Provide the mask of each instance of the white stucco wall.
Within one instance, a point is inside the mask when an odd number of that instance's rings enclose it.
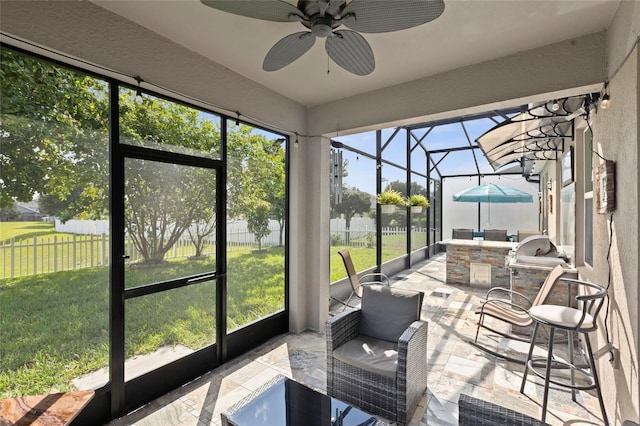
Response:
[[[610,94],[617,102],[609,109],[599,112],[594,119],[594,149],[604,157],[616,161],[616,210],[612,216],[594,214],[594,266],[592,271],[586,268],[581,272],[597,283],[607,284],[610,267],[612,279],[610,290],[611,306],[610,313],[611,321],[609,325],[612,342],[619,352],[616,368],[610,364],[604,356],[599,363],[608,410],[613,410],[619,419],[634,418],[638,420],[639,401],[638,386],[639,382],[638,361],[638,195],[638,129],[637,125],[638,107],[638,57],[636,48],[630,58],[610,84]],[[609,266],[606,259],[610,238],[612,242]],[[601,330],[598,347],[603,346],[606,342]],[[613,220],[613,233],[609,235],[610,220]]]
[[[640,99],[640,87],[638,83],[640,72],[638,49],[635,44],[640,31],[640,4],[636,2],[622,2],[607,38],[608,56],[608,74],[611,79],[609,86],[611,97],[614,101],[609,109],[599,111],[593,120],[594,136],[594,150],[604,157],[616,161],[616,209],[612,216],[594,214],[594,268],[582,267],[580,273],[587,279],[604,284],[608,281],[609,267],[606,260],[610,238],[612,242],[610,258],[611,281],[610,294],[610,337],[619,357],[612,366],[606,356],[600,358],[598,365],[609,416],[619,424],[626,419],[640,421],[639,336],[638,331],[640,326],[638,312],[640,302],[638,289],[639,285],[638,197],[639,157],[638,145],[639,139],[638,119]],[[597,347],[603,346],[606,342],[601,327]],[[608,234],[613,219],[612,235]],[[600,164],[600,159],[596,156],[595,165]],[[630,56],[624,61],[630,51]]]
[[[610,423],[618,426],[625,420],[640,421],[639,332],[640,325],[638,311],[640,303],[639,286],[638,196],[639,156],[638,144],[639,140],[638,115],[640,111],[640,86],[637,81],[640,74],[640,57],[636,43],[640,28],[640,5],[636,2],[623,2],[607,35],[607,74],[610,79],[609,92],[613,101],[609,109],[599,109],[591,118],[593,133],[593,149],[601,156],[616,163],[616,210],[611,214],[593,214],[593,266],[585,265],[583,259],[584,239],[579,236],[583,225],[584,210],[579,192],[584,192],[582,161],[576,161],[576,234],[576,261],[581,279],[607,286],[611,275],[609,291],[610,302],[608,318],[609,338],[614,348],[615,360],[611,364],[608,352],[598,359],[597,366]],[[595,350],[606,347],[605,312],[601,313],[598,330],[594,335],[592,343]],[[559,204],[554,202],[554,212],[548,216],[551,239],[559,237]],[[559,163],[550,163],[544,173],[557,182]],[[575,144],[578,160],[583,159],[582,138],[578,137]],[[594,154],[594,169],[604,160]],[[553,195],[559,196],[558,187],[554,186]]]
[[[337,132],[341,134],[459,116],[472,113],[521,105],[532,102],[545,101],[550,98],[585,93],[599,86],[605,78],[605,38],[602,32],[489,61],[395,86],[316,106],[309,109],[309,132],[314,135],[321,134],[332,136]]]

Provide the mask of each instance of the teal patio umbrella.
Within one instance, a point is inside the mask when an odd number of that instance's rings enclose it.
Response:
[[[488,212],[489,227],[490,225],[490,207],[491,203],[532,203],[533,199],[532,195],[516,188],[492,184],[485,184],[468,188],[453,195],[453,201],[462,202],[473,202],[478,203],[485,202],[489,203]]]

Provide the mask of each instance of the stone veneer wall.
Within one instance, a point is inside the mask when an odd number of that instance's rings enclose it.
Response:
[[[458,284],[470,286],[470,263],[482,263],[491,265],[491,287],[502,287],[509,288],[510,284],[510,274],[509,269],[505,267],[505,257],[511,249],[510,247],[475,246],[473,245],[447,245],[446,268],[446,281],[450,284]]]
[[[535,299],[544,281],[552,269],[547,267],[532,267],[528,266],[522,267],[515,267],[511,266],[511,289],[523,294],[532,301]],[[568,284],[558,283],[552,290],[545,303],[566,306],[568,301]],[[574,269],[565,269],[564,278],[577,278],[577,271]],[[575,287],[573,295],[575,296]]]

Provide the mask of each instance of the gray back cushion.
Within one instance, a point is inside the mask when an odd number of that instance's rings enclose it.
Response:
[[[397,343],[398,339],[411,323],[420,319],[420,315],[423,293],[401,289],[395,289],[380,285],[365,285],[363,291],[361,307],[360,334],[383,340]]]

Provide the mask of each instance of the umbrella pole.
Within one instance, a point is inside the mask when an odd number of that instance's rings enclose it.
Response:
[[[490,209],[491,203],[489,200],[488,205],[488,217],[487,228],[490,228],[491,227],[490,218]]]

